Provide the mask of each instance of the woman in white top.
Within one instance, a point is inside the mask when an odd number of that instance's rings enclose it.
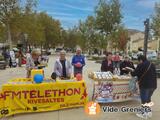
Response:
[[[66,53],[63,49],[60,53],[60,55],[59,59],[56,60],[54,66],[54,73],[56,73],[56,76],[61,78],[62,79],[66,78],[70,78],[72,73],[72,68],[71,64],[66,58]]]

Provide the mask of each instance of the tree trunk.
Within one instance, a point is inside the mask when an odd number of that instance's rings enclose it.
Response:
[[[103,55],[104,49],[101,49],[101,55]]]
[[[7,42],[9,45],[11,51],[12,48],[12,43],[11,32],[9,23],[7,21],[6,27],[7,25]]]

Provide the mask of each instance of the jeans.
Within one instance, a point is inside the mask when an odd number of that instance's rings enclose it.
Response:
[[[155,89],[153,88],[146,89],[144,88],[140,88],[140,92],[141,102],[143,104],[151,102],[151,97]]]

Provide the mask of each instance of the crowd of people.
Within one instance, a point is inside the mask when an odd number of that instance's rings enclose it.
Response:
[[[142,106],[142,107],[146,107],[146,104],[150,103],[153,93],[157,87],[157,82],[155,65],[149,61],[148,61],[146,57],[142,55],[138,56],[138,60],[139,62],[137,66],[134,66],[133,62],[130,59],[126,54],[122,59],[118,53],[114,54],[110,53],[112,52],[107,52],[106,55],[105,59],[102,61],[101,68],[100,68],[102,72],[106,72],[109,71],[113,73],[114,74],[122,75],[126,75],[137,76],[138,79],[137,79],[139,87],[140,95]],[[57,77],[61,78],[62,79],[67,79],[71,78],[72,74],[73,74],[75,78],[79,73],[82,77],[83,73],[83,68],[85,65],[85,58],[82,54],[82,50],[79,48],[76,49],[76,54],[74,55],[73,56],[71,61],[68,60],[66,56],[66,52],[64,50],[60,51],[59,58],[55,61],[54,66],[53,74]],[[41,54],[38,50],[32,50],[32,52],[31,53],[26,55],[26,63],[27,77],[31,77],[31,70],[36,68],[40,64],[39,59],[39,58]],[[142,117],[147,116],[151,116],[152,112],[141,111],[141,112],[137,114],[137,116]],[[6,54],[6,59],[13,58],[15,58],[14,52],[10,52],[9,58]],[[73,66],[73,70],[72,72],[72,68]]]
[[[81,54],[82,52],[80,48],[77,48],[76,53],[73,57],[71,63],[66,57],[66,51],[62,50],[61,52],[60,50],[59,58],[55,61],[54,65],[54,69],[52,74],[55,74],[53,75],[62,79],[67,79],[71,78],[72,72],[72,65],[73,67],[73,74],[75,78],[77,74],[78,74],[82,76],[83,67],[85,66],[85,57]],[[27,77],[30,77],[31,75],[31,70],[37,68],[37,67],[40,63],[38,57],[39,59],[40,53],[39,54],[38,50],[33,50],[27,57],[26,67],[27,73]]]
[[[129,56],[127,56],[127,55],[122,58],[119,54],[120,53],[112,54],[111,52],[107,52],[109,53],[106,53],[106,57],[105,58],[102,62],[101,67],[101,71],[105,72],[108,71],[112,72],[113,74],[124,75],[128,75],[129,73],[129,71],[125,68],[129,68],[127,67],[134,69],[135,69],[133,62],[131,61]]]

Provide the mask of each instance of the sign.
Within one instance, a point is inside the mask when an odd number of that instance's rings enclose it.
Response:
[[[0,97],[0,103],[1,112],[5,110],[5,117],[6,116],[12,115],[18,113],[35,112],[39,112],[57,110],[61,109],[68,108],[83,106],[87,103],[88,99],[88,98],[86,90],[86,84],[82,81],[78,82],[59,82],[51,83],[31,84],[13,84],[15,85],[9,84],[3,85],[2,90]],[[4,114],[1,114],[1,118],[4,115]],[[4,101],[2,105],[1,101]]]
[[[99,103],[105,103],[116,102],[120,102],[129,100],[133,99],[133,93],[130,91],[128,86],[129,82],[130,81],[118,81],[120,82],[116,81],[98,81],[100,82],[95,82],[94,85],[93,96],[93,100]]]

